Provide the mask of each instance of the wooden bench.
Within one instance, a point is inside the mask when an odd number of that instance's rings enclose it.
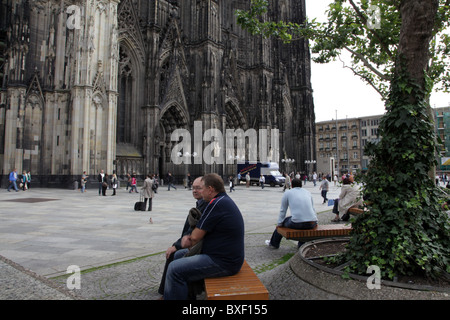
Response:
[[[298,240],[304,242],[323,238],[342,237],[349,236],[352,229],[351,225],[341,224],[328,224],[324,225],[317,225],[314,229],[304,230],[293,229],[284,227],[278,227],[276,231],[287,239]]]
[[[348,209],[348,212],[352,215],[357,215],[361,214],[365,212],[364,209],[356,207],[352,207]]]
[[[204,280],[205,284],[206,300],[269,300],[269,295],[268,291],[245,260],[241,269],[236,275],[224,277],[208,278]]]

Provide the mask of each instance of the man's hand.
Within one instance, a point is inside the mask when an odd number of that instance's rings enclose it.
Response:
[[[181,244],[182,248],[188,248],[192,246],[193,244],[192,245],[191,235],[188,235],[184,236],[181,240]]]
[[[184,236],[181,241],[182,248],[189,248],[193,246],[203,239],[207,232],[198,228],[195,228],[191,234],[189,235]]]
[[[173,246],[169,247],[166,251],[166,259],[169,259],[170,255],[176,251],[177,250],[175,246]]]

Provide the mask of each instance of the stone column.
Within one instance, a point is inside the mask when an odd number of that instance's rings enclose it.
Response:
[[[158,127],[160,118],[160,110],[158,106],[152,105],[142,106],[142,108],[145,120],[145,124],[144,133],[145,138],[143,147],[144,153],[144,162],[145,174],[152,173],[159,173],[158,162],[158,158],[159,150],[156,150],[157,146],[156,131]]]

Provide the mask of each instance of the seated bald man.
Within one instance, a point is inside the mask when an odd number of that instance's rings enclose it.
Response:
[[[174,259],[168,267],[164,292],[164,300],[184,300],[188,298],[188,284],[200,280],[210,277],[230,276],[239,272],[244,260],[244,222],[240,211],[232,199],[226,194],[222,178],[216,174],[206,174],[202,179],[204,183],[203,198],[208,203],[196,227],[191,234],[183,237],[181,242],[182,248],[190,248],[202,240],[202,250],[200,254],[185,257],[186,250],[178,250],[175,254]]]

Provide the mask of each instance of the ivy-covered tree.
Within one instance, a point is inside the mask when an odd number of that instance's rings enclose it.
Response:
[[[442,194],[428,174],[435,164],[436,138],[428,104],[430,94],[434,84],[438,83],[447,91],[449,87],[448,58],[449,49],[449,36],[441,32],[448,27],[450,11],[449,1],[436,0],[366,1],[337,0],[332,3],[328,12],[329,21],[326,25],[306,21],[301,25],[283,21],[277,22],[264,21],[264,15],[269,6],[266,0],[253,0],[249,10],[238,12],[238,23],[252,33],[278,37],[285,41],[291,41],[298,37],[304,37],[314,41],[313,52],[318,53],[318,61],[326,62],[339,54],[341,49],[352,52],[354,72],[373,86],[386,100],[386,115],[382,118],[379,128],[381,138],[378,144],[369,144],[365,152],[372,158],[367,173],[363,178],[363,194],[370,199],[366,204],[368,211],[352,221],[353,231],[346,252],[337,258],[342,262],[348,262],[347,271],[364,275],[369,265],[378,265],[384,279],[401,275],[424,274],[434,278],[450,271],[450,228],[448,215],[441,209],[440,198]],[[367,22],[373,18],[373,10],[369,12],[370,5],[375,5],[380,11],[380,28],[375,28]]]

